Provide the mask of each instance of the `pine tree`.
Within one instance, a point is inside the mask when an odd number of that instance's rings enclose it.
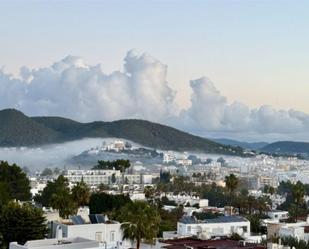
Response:
[[[42,211],[34,207],[29,204],[20,204],[16,202],[10,202],[2,207],[0,213],[0,235],[1,243],[3,248],[8,248],[10,242],[16,241],[21,244],[23,244],[29,240],[43,239],[47,234],[47,229],[46,220]]]

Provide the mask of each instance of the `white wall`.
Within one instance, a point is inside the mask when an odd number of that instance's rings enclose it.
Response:
[[[54,222],[54,230],[59,224],[62,228],[64,238],[71,237],[81,237],[92,240],[96,240],[100,242],[106,242],[107,244],[107,248],[117,247],[117,242],[122,242],[122,234],[121,225],[120,223],[110,224],[103,223],[95,224],[70,225],[61,224],[56,222]],[[55,233],[53,231],[53,237],[55,237]]]
[[[245,221],[244,222],[240,222],[218,223],[205,223],[187,224],[179,222],[178,221],[177,228],[177,233],[180,235],[198,235],[199,232],[209,237],[214,236],[219,236],[230,235],[233,233],[239,233],[239,235],[246,237],[250,236],[250,223],[249,221]],[[243,230],[242,227],[246,227],[247,232]]]

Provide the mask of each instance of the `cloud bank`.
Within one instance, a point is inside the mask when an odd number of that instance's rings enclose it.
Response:
[[[235,102],[229,104],[226,97],[221,95],[212,82],[207,77],[203,77],[196,80],[191,80],[190,85],[193,92],[191,96],[191,105],[189,109],[181,111],[180,119],[184,121],[184,127],[194,129],[200,133],[207,131],[214,134],[220,135],[220,133],[231,137],[256,138],[272,140],[281,139],[294,139],[309,140],[309,115],[292,109],[288,110],[278,110],[268,105],[264,105],[257,109],[251,109],[243,103]]]
[[[0,148],[0,159],[6,161],[10,163],[15,163],[23,167],[27,167],[33,171],[37,170],[41,170],[47,167],[55,168],[54,167],[64,168],[65,166],[72,167],[72,163],[69,161],[73,156],[77,156],[82,152],[91,148],[99,146],[103,143],[101,138],[94,138],[92,139],[84,139],[76,141],[63,143],[43,146],[39,148],[28,148],[24,147],[20,148]],[[77,168],[77,165],[74,166]]]
[[[36,69],[22,68],[18,78],[11,76],[0,70],[0,108],[16,108],[31,116],[48,115],[55,115],[69,117],[80,121],[107,120],[130,118],[140,118],[172,125],[200,135],[219,136],[258,140],[267,139],[294,139],[309,140],[309,115],[295,110],[277,110],[271,106],[265,105],[257,109],[252,109],[240,102],[229,103],[227,97],[223,96],[211,81],[205,77],[190,81],[190,86],[192,90],[191,99],[191,105],[186,109],[180,110],[175,101],[176,91],[171,88],[167,81],[167,66],[148,54],[140,54],[133,50],[128,52],[124,59],[124,66],[123,71],[116,71],[110,74],[105,74],[99,65],[88,65],[80,57],[68,56],[50,66]]]

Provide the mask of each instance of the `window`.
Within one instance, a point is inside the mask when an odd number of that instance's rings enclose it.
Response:
[[[191,226],[188,226],[187,228],[187,232],[190,233],[191,231]]]
[[[216,227],[212,229],[212,234],[216,235],[220,235],[224,233],[224,229],[220,227]]]
[[[115,241],[115,233],[113,230],[110,234],[110,240],[111,242]]]
[[[102,242],[102,232],[96,232],[95,235],[95,240],[98,242]]]

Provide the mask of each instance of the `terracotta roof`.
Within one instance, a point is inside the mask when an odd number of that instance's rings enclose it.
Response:
[[[247,249],[263,249],[267,248],[262,246],[250,243],[242,244],[241,241],[229,240],[230,239],[209,240],[202,240],[190,238],[185,238],[181,239],[165,240],[161,242],[168,244],[169,245],[164,246],[164,248],[171,249],[186,249],[190,248],[197,249]]]

